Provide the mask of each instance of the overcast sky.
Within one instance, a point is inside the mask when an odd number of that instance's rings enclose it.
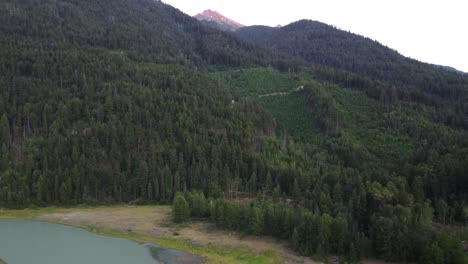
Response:
[[[451,66],[468,73],[468,0],[288,0],[284,1],[266,0],[162,0],[166,3],[171,5],[192,16],[206,9],[215,10],[232,19],[244,25],[262,25],[275,26],[279,24],[284,25],[302,19],[310,19],[320,21],[374,39],[387,46],[397,50],[402,54],[426,62]]]

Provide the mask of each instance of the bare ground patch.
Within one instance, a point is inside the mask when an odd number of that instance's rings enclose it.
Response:
[[[255,236],[242,237],[238,234],[234,232],[221,231],[212,227],[210,223],[202,221],[192,221],[185,227],[180,227],[170,224],[171,211],[170,207],[164,206],[123,206],[119,207],[107,207],[92,209],[86,209],[68,213],[53,213],[40,216],[36,219],[54,222],[60,222],[75,225],[89,225],[98,227],[123,231],[129,231],[148,234],[160,237],[169,237],[187,240],[200,245],[218,245],[230,247],[245,247],[256,253],[266,252],[270,251],[279,253],[283,263],[316,263],[312,259],[298,256],[287,247],[287,242],[268,237],[253,237]]]

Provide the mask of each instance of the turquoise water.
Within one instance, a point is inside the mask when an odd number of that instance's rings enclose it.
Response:
[[[101,236],[89,232],[82,229],[61,225],[34,221],[12,220],[4,220],[0,219],[0,258],[10,264],[112,264],[153,264],[159,262],[152,257],[149,245],[142,245],[128,240]]]

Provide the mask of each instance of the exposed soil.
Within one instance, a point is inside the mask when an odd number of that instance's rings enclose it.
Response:
[[[218,230],[212,227],[210,223],[203,221],[193,221],[188,223],[187,227],[180,228],[170,224],[171,211],[170,207],[164,206],[141,206],[137,207],[127,206],[122,207],[102,208],[90,209],[69,213],[55,213],[43,215],[37,218],[40,220],[55,221],[78,225],[90,225],[98,227],[123,231],[129,231],[149,234],[160,237],[169,237],[187,240],[200,245],[215,245],[241,247],[246,247],[256,253],[271,251],[279,253],[281,257],[282,263],[318,263],[309,258],[298,256],[287,247],[287,242],[268,237],[256,237],[254,236],[242,237],[234,232],[227,232]]]
[[[264,97],[279,96],[286,96],[292,93],[293,92],[299,92],[303,90],[304,90],[304,86],[299,86],[299,87],[292,89],[291,92],[276,92],[267,94],[259,95],[260,98]]]
[[[290,92],[274,92],[276,93],[272,93],[261,95],[259,95],[260,98],[263,97],[280,96],[285,96],[290,94]]]

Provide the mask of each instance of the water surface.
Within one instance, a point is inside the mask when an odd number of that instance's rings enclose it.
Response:
[[[129,240],[102,236],[94,234],[82,229],[61,225],[35,221],[17,220],[10,220],[0,219],[0,258],[9,264],[81,264],[85,263],[90,264],[155,264],[159,263],[151,254],[150,246],[139,244]]]

